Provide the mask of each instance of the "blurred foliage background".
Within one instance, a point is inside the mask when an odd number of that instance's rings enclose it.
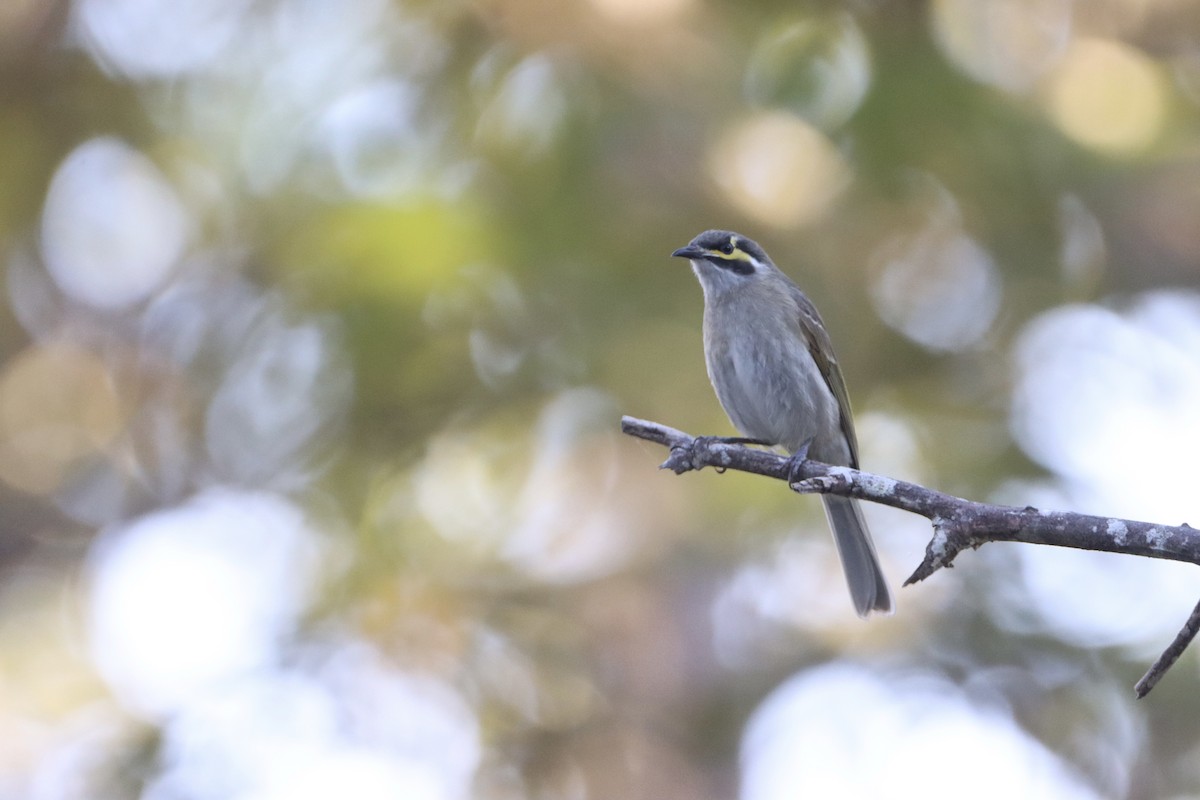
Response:
[[[856,406],[864,467],[974,498],[1197,524],[1194,463],[1200,439],[1200,5],[1182,0],[968,0],[738,3],[686,0],[7,0],[0,9],[0,244],[5,272],[0,379],[0,798],[556,798],[880,797],[1200,797],[1200,675],[1191,652],[1146,701],[1134,702],[1130,686],[1186,617],[1200,592],[1193,568],[1097,554],[997,546],[961,556],[956,569],[900,593],[896,616],[855,619],[817,501],[743,475],[660,475],[661,450],[618,436],[622,412],[702,433],[731,433],[703,374],[700,289],[670,252],[707,227],[733,228],[758,239],[823,309]],[[868,508],[877,543],[896,588],[922,555],[928,526],[895,511]]]

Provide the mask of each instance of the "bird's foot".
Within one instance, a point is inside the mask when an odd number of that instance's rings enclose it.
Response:
[[[808,452],[813,441],[812,437],[804,441],[801,445],[791,456],[786,463],[787,473],[787,481],[790,486],[794,486],[803,480],[801,472],[804,464],[808,459]]]

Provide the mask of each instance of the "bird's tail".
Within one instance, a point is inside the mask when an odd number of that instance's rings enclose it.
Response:
[[[864,618],[873,611],[889,614],[893,611],[893,602],[860,507],[856,500],[839,496],[825,495],[823,499],[828,520],[833,533],[854,605],[859,616]]]

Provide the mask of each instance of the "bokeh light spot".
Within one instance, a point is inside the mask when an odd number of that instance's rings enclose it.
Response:
[[[661,507],[663,497],[648,498],[641,489],[624,484],[617,464],[618,453],[607,425],[614,415],[612,398],[594,389],[566,390],[547,402],[527,439],[495,430],[443,435],[432,439],[428,455],[413,478],[414,507],[441,536],[459,546],[461,555],[480,553],[499,557],[535,580],[558,583],[585,581],[623,568],[650,544],[643,512],[646,503]],[[526,469],[517,469],[511,453],[528,452],[530,459]]]
[[[1157,292],[1143,296],[1124,313],[1093,305],[1064,306],[1044,314],[1027,324],[1016,344],[1017,379],[1014,391],[1012,427],[1018,442],[1030,456],[1073,483],[1091,487],[1105,507],[1095,511],[1137,518],[1179,520],[1200,518],[1200,499],[1194,489],[1192,459],[1200,447],[1200,418],[1195,411],[1200,390],[1200,297],[1190,293]],[[1114,457],[1133,463],[1156,465],[1151,472],[1113,470]]]
[[[695,0],[589,0],[591,4],[602,16],[616,23],[633,26],[640,26],[664,23],[678,17],[692,6]]]
[[[848,664],[835,663],[796,675],[766,698],[751,718],[743,734],[741,800],[788,800],[799,797],[884,797],[896,795],[897,787],[921,786],[921,795],[936,800],[962,797],[966,786],[974,798],[1094,799],[1098,796],[1075,777],[1058,758],[1004,714],[973,707],[963,694],[939,678],[916,674],[878,677]],[[929,753],[938,753],[937,780],[929,780]]]
[[[133,77],[170,77],[206,66],[221,53],[239,30],[239,21],[252,0],[82,0],[73,7],[78,27],[97,60]]]
[[[412,84],[398,80],[379,80],[353,89],[331,104],[322,121],[320,134],[328,147],[333,166],[346,189],[353,195],[384,198],[397,196],[418,186],[428,168],[429,155],[421,139],[417,117],[419,94]]]
[[[95,356],[66,344],[50,344],[30,348],[8,363],[0,375],[0,478],[15,487],[29,492],[48,493],[59,487],[74,466],[101,453],[119,433],[123,425],[121,406],[108,370]]]
[[[62,291],[74,300],[101,309],[120,309],[145,298],[168,277],[187,245],[191,226],[190,216],[171,186],[148,158],[114,138],[99,138],[80,145],[61,164],[51,184],[43,213],[41,244],[47,268]]]
[[[961,229],[953,201],[947,198],[948,205],[934,211],[925,226],[914,232],[898,234],[885,241],[873,256],[878,275],[872,286],[872,300],[882,319],[889,325],[919,344],[935,350],[952,351],[974,346],[989,331],[1000,307],[1001,285],[997,269],[989,254]]]
[[[395,670],[365,642],[332,643],[332,652],[307,652],[321,662],[292,670],[262,669],[213,685],[186,703],[165,722],[160,758],[163,768],[142,797],[151,800],[187,797],[201,800],[251,796],[263,800],[302,800],[340,796],[426,800],[458,800],[469,796],[470,783],[481,759],[479,724],[473,709],[454,687],[438,678]]]
[[[1132,560],[1120,555],[1053,548],[1023,548],[1016,553],[1019,579],[1006,581],[988,596],[988,607],[999,625],[1016,635],[1049,635],[1084,650],[1121,647],[1135,660],[1154,659],[1179,628],[1178,618],[1195,604],[1195,573],[1188,565],[1151,559]],[[1024,485],[1004,498],[1047,508],[1068,508],[1079,505],[1079,498]],[[1097,507],[1092,501],[1085,501],[1088,511]]]
[[[270,663],[280,636],[292,625],[316,567],[316,542],[298,509],[274,495],[212,490],[185,505],[146,516],[126,527],[106,532],[93,550],[91,567],[90,630],[92,654],[102,674],[128,708],[154,717],[173,710],[214,684]]]
[[[482,436],[445,434],[431,440],[425,460],[414,477],[415,507],[440,535],[453,542],[466,543],[474,541],[477,547],[486,547],[501,535],[503,518],[507,507],[506,499],[514,488],[509,481],[500,481],[491,456],[499,446]]]
[[[1137,519],[1171,521],[1200,519],[1200,505],[1194,484],[1193,455],[1200,447],[1200,419],[1195,412],[1200,380],[1200,295],[1166,291],[1146,294],[1122,310],[1080,304],[1059,307],[1030,321],[1017,338],[1011,424],[1014,436],[1025,452],[1059,476],[1058,488],[1015,485],[999,500]],[[1125,646],[1144,658],[1160,648],[1178,623],[1164,609],[1178,608],[1181,615],[1194,603],[1194,573],[1185,566],[1115,557],[1107,554],[1021,551],[1022,582],[1012,596],[996,598],[997,615],[1009,628],[1050,630],[1058,638],[1088,647]],[[1154,465],[1152,469],[1119,469],[1116,464]],[[1079,587],[1112,587],[1105,594]]]
[[[868,43],[852,16],[844,13],[824,18],[814,18],[777,27],[764,35],[757,45],[748,65],[744,83],[746,95],[753,104],[786,108],[824,130],[837,127],[851,117],[861,104],[871,84],[871,67]]]
[[[1141,51],[1120,42],[1097,39],[1081,39],[1072,45],[1061,64],[1050,77],[1045,98],[1052,119],[1064,134],[1088,148],[1108,153],[1129,153],[1142,150],[1154,142],[1161,133],[1166,117],[1167,90],[1162,70]]]
[[[532,464],[526,481],[514,503],[518,522],[505,543],[503,556],[532,576],[549,581],[570,582],[590,579],[620,569],[638,551],[640,522],[629,513],[632,495],[620,504],[613,504],[618,479],[615,448],[602,420],[614,417],[614,400],[593,388],[564,391],[545,405],[537,422]]]
[[[568,112],[567,93],[553,60],[546,55],[536,54],[522,60],[505,73],[486,95],[476,128],[476,140],[486,149],[500,153],[507,152],[531,159],[550,149],[562,126]]]
[[[350,395],[350,376],[326,326],[307,324],[290,326],[273,319],[274,324],[262,323],[247,339],[245,347],[214,394],[205,416],[205,440],[213,465],[225,479],[236,484],[290,488],[306,483],[311,466],[307,457],[321,435],[338,420]]]
[[[937,41],[948,58],[962,70],[975,79],[1013,92],[1026,90],[1060,59],[1070,39],[1072,6],[1069,0],[936,0],[932,5],[932,22]]]
[[[833,144],[810,124],[790,114],[779,112],[764,112],[751,115],[726,131],[713,148],[709,158],[709,171],[723,198],[740,211],[765,224],[783,228],[797,227],[815,222],[828,210],[850,180],[850,170]]]

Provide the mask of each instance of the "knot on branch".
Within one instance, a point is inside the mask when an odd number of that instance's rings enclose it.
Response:
[[[801,494],[829,494],[840,484],[845,482],[839,480],[837,476],[829,474],[806,478],[790,483],[789,487],[795,492]]]
[[[669,469],[678,475],[690,471],[698,471],[709,465],[722,472],[730,465],[730,458],[726,448],[727,442],[717,437],[706,437],[702,436],[683,441],[678,441],[671,444],[669,457],[660,465],[660,469]]]
[[[925,558],[903,585],[907,586],[919,582],[929,577],[939,569],[952,567],[954,559],[964,549],[978,547],[978,543],[974,541],[968,531],[953,520],[942,516],[935,516],[931,520],[935,532],[927,545]]]
[[[695,440],[684,444],[671,445],[668,458],[660,465],[659,469],[669,469],[678,475],[687,472],[703,468],[704,464],[697,462]]]

